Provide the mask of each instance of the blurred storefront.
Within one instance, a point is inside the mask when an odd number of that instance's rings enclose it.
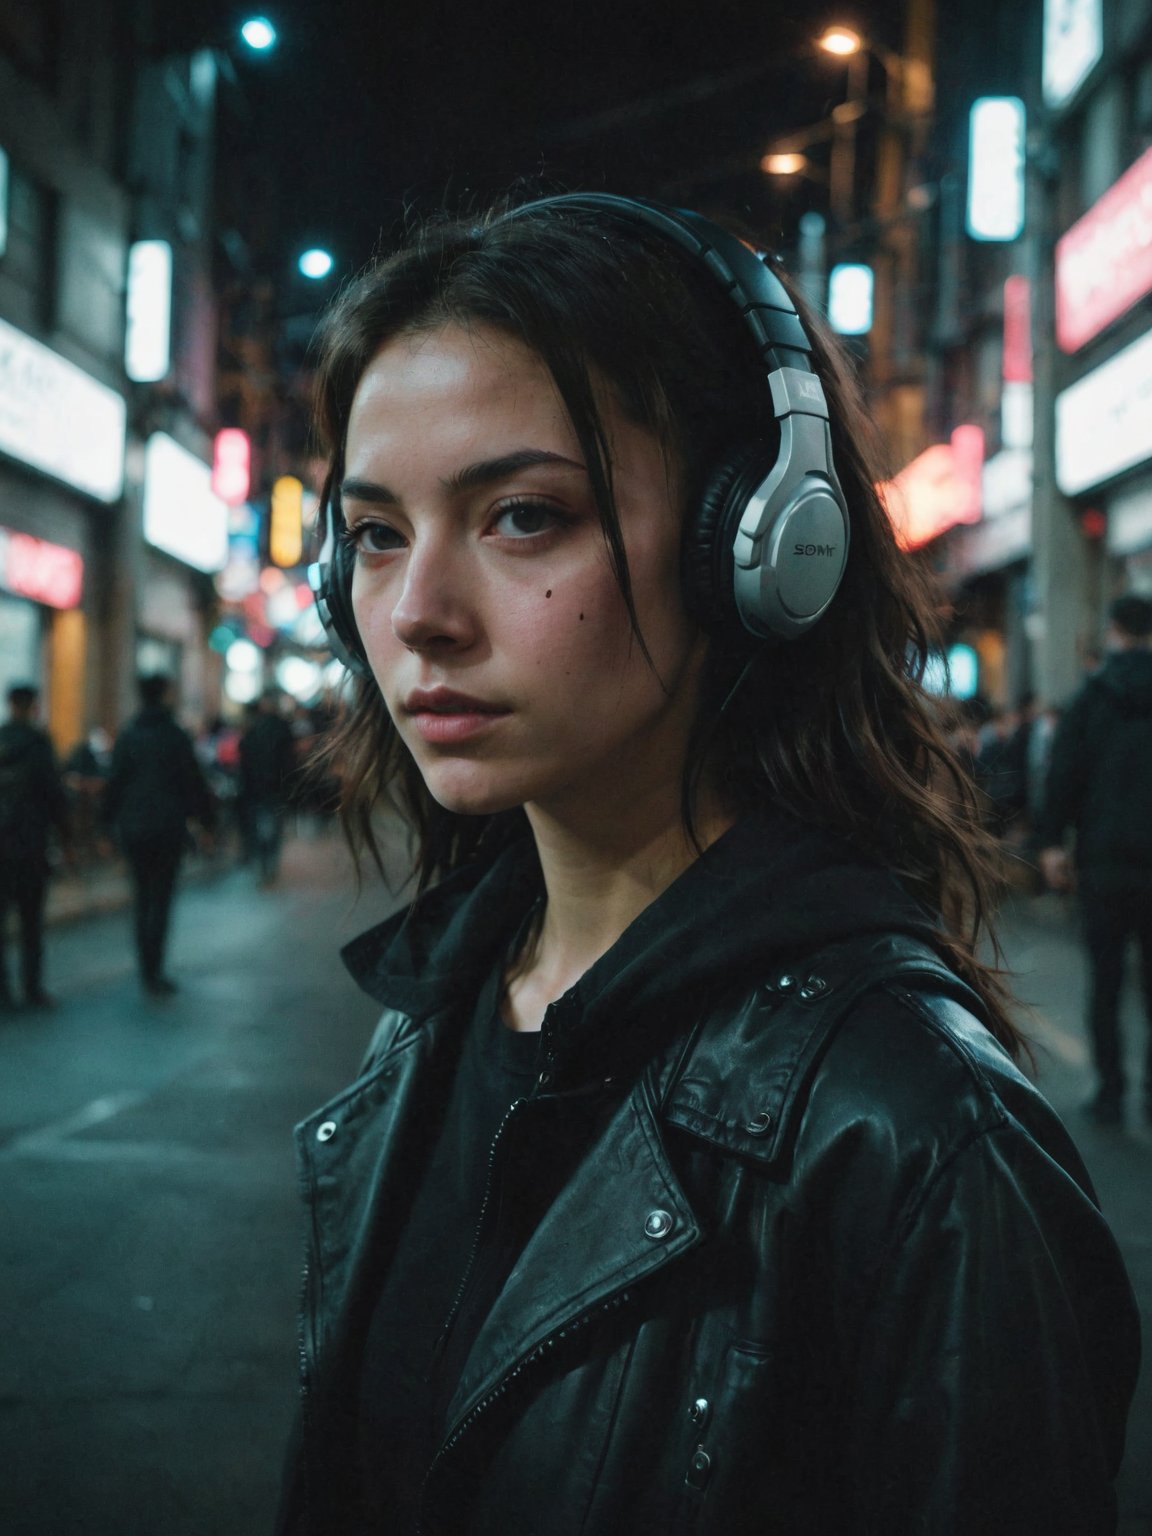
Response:
[[[1152,591],[1152,328],[1149,324],[1149,297],[1152,293],[1152,147],[1117,178],[1057,242],[1054,265],[1056,338],[1078,376],[1055,399],[1055,478],[1062,493],[1073,501],[1081,518],[1102,535],[1107,558],[1103,601],[1123,590]],[[1152,67],[1148,67],[1148,88],[1152,91]]]
[[[89,639],[107,602],[97,550],[113,519],[124,485],[125,402],[122,396],[64,357],[7,322],[0,320],[0,679],[5,687],[18,680],[33,682],[42,691],[45,718],[58,748],[67,751],[83,734],[94,684],[89,663]]]
[[[134,667],[138,673],[165,672],[178,681],[182,708],[191,716],[200,718],[215,713],[219,690],[219,670],[207,640],[214,620],[215,594],[210,578],[225,567],[228,557],[228,508],[213,490],[210,463],[166,433],[156,431],[146,440],[143,453],[142,524],[145,547],[141,560]]]
[[[928,418],[942,454],[964,433],[984,436],[978,498],[951,496],[950,509],[920,542],[954,604],[954,635],[980,654],[980,690],[994,706],[1013,707],[1029,694],[1058,705],[1070,697],[1102,644],[1109,601],[1123,590],[1152,591],[1152,1],[1036,0],[1018,8],[974,0],[963,12],[938,11],[935,226],[927,233],[935,258]],[[1018,129],[1010,141],[1002,132],[981,164],[975,122],[982,106],[1013,113]],[[953,452],[952,481],[972,480],[962,453]],[[967,187],[967,212],[948,189]],[[982,182],[992,199],[981,208],[975,193]]]

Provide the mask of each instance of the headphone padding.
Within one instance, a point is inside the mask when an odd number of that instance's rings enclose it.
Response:
[[[742,629],[736,607],[733,574],[733,543],[748,499],[771,471],[772,460],[763,444],[747,444],[728,453],[710,473],[701,492],[694,515],[686,519],[683,547],[685,601],[689,612],[707,628],[730,624]]]
[[[356,625],[351,598],[353,563],[352,551],[345,539],[337,537],[334,542],[329,570],[327,598],[330,620],[339,638],[350,655],[362,662],[366,659]]]

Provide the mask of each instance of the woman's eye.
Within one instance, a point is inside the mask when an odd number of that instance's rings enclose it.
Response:
[[[357,553],[379,553],[390,552],[402,546],[402,541],[399,534],[388,525],[368,522],[364,522],[348,531],[348,538]]]
[[[540,502],[519,502],[505,507],[500,513],[493,526],[502,536],[514,538],[526,538],[551,531],[563,521],[562,514],[548,504]]]

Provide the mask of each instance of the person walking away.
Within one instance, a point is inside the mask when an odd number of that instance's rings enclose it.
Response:
[[[1074,698],[1054,738],[1037,839],[1041,868],[1049,885],[1059,890],[1078,888],[1090,972],[1088,1014],[1098,1087],[1086,1109],[1100,1125],[1120,1124],[1126,1083],[1118,1016],[1126,953],[1133,939],[1139,948],[1146,1008],[1150,1023],[1144,1080],[1145,1114],[1152,1120],[1152,636],[1152,600],[1127,594],[1111,605],[1107,660]],[[1075,836],[1071,857],[1063,842],[1070,829]]]
[[[104,805],[105,824],[116,837],[131,872],[135,902],[135,934],[140,976],[147,991],[160,997],[177,991],[176,984],[164,973],[164,958],[172,898],[182,858],[188,844],[188,819],[194,819],[208,833],[215,823],[212,798],[189,736],[172,717],[170,680],[162,674],[143,676],[138,683],[141,710],[123,729],[115,745]]]
[[[297,768],[295,740],[291,727],[280,714],[278,696],[270,690],[262,696],[239,744],[240,799],[244,810],[250,842],[257,858],[261,885],[271,885],[278,874],[286,809],[293,777]]]
[[[20,969],[24,1005],[33,1008],[51,1007],[54,1001],[42,986],[43,928],[49,873],[48,850],[53,830],[58,834],[67,855],[70,849],[67,803],[51,739],[35,722],[39,695],[36,687],[20,683],[7,690],[8,719],[0,729],[0,1009],[11,1011],[16,1003],[9,983],[5,951],[9,907],[17,909],[20,931]]]

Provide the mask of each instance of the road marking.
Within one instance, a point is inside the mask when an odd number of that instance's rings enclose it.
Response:
[[[138,1092],[127,1092],[119,1094],[103,1096],[88,1103],[72,1115],[14,1139],[11,1148],[34,1146],[41,1142],[52,1142],[71,1137],[94,1126],[105,1122],[123,1111],[141,1102],[146,1095]]]

